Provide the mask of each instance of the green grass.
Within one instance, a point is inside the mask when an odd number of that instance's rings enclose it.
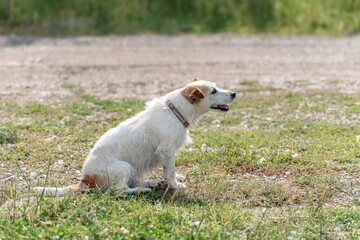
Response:
[[[0,144],[13,143],[15,143],[17,139],[17,135],[16,132],[5,128],[1,128],[0,126]]]
[[[26,103],[21,105],[8,101],[0,102],[0,138],[2,142],[0,146],[0,239],[43,238],[81,239],[87,237],[91,239],[242,239],[359,239],[360,206],[358,201],[360,152],[359,144],[360,127],[354,115],[360,114],[360,96],[321,91],[295,93],[260,85],[255,81],[245,80],[240,82],[240,94],[228,113],[209,113],[201,119],[198,125],[189,127],[194,142],[176,155],[177,171],[186,175],[187,189],[173,192],[158,188],[149,194],[138,194],[127,196],[116,196],[110,192],[85,194],[60,198],[38,198],[29,190],[34,186],[64,186],[77,182],[78,173],[87,154],[96,141],[103,133],[144,108],[144,102],[130,99],[100,99],[74,91],[74,96],[55,103]],[[70,84],[63,87],[74,90],[80,88]],[[252,89],[260,89],[270,94],[260,94]],[[152,177],[162,176],[160,171]],[[10,181],[1,180],[13,176]]]
[[[197,0],[176,0],[172,1],[162,0],[143,1],[139,0],[128,1],[124,0],[74,0],[51,1],[33,0],[22,1],[18,0],[2,0],[0,4],[0,33],[51,34],[83,34],[132,33],[151,32],[170,33],[193,32],[202,33],[226,31],[240,33],[268,32],[283,33],[298,33],[302,34],[315,33],[338,34],[351,34],[358,33],[360,29],[360,0],[320,0],[316,1],[306,0],[223,0],[219,1]]]

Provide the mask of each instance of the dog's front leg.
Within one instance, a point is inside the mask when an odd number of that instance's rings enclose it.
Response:
[[[185,185],[185,184],[177,182],[176,178],[175,163],[175,150],[173,151],[164,151],[158,152],[163,168],[165,181],[169,184],[172,189],[177,189],[178,187],[183,188],[187,187]]]
[[[170,186],[173,189],[177,189],[178,187],[178,183],[175,178],[176,174],[174,161],[167,161],[163,163],[163,168],[165,180]]]

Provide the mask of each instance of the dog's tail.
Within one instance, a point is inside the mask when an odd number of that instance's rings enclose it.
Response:
[[[80,184],[76,184],[61,188],[57,187],[37,187],[33,188],[37,191],[37,195],[40,196],[52,196],[57,197],[66,195],[70,195],[75,194],[81,191],[83,187],[83,184],[79,183]]]
[[[72,195],[77,193],[82,192],[88,189],[95,189],[106,190],[108,187],[107,180],[103,177],[97,174],[86,174],[81,178],[80,183],[61,188],[57,187],[37,187],[33,188],[37,191],[37,196],[55,196],[55,197],[67,195]]]

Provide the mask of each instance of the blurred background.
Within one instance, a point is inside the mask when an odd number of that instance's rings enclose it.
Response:
[[[148,33],[176,34],[183,33],[206,33],[223,32],[250,33],[267,32],[285,34],[355,34],[360,32],[360,0],[212,0],[127,0],[0,0],[0,34],[35,34],[48,35],[71,34],[125,34]]]
[[[79,86],[86,93],[105,98],[139,98],[147,100],[179,87],[196,76],[205,79],[216,81],[220,86],[241,90],[243,82],[254,81],[261,86],[278,89],[289,89],[303,91],[307,89],[334,89],[347,93],[360,91],[360,61],[360,34],[360,0],[130,0],[0,0],[0,95],[11,99],[14,94],[23,97],[24,101],[35,100],[51,98],[57,99],[61,96],[72,96],[72,91],[63,86]]]

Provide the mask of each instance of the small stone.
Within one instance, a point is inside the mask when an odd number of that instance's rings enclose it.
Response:
[[[125,235],[129,234],[129,230],[128,230],[123,227],[120,228],[122,229],[120,229],[123,235]]]
[[[356,138],[357,141],[360,142],[360,135],[357,135]]]
[[[220,124],[220,120],[214,120],[210,123],[215,124]]]

